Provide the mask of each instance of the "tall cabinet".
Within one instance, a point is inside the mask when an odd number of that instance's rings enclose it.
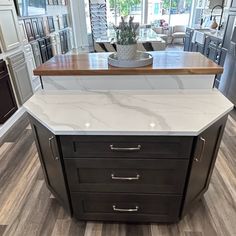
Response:
[[[12,55],[8,57],[9,68],[10,70],[12,79],[19,104],[21,105],[29,99],[33,94],[33,92],[31,84],[31,79],[29,75],[27,64],[23,51]]]
[[[8,73],[7,69],[6,64],[3,60],[0,60],[0,124],[4,123],[17,109],[17,106],[13,91],[12,87]]]
[[[0,38],[3,49],[5,52],[16,48],[20,46],[21,42],[20,41],[20,34],[19,36],[17,17],[15,12],[14,5],[8,4],[10,5],[4,5],[5,0],[2,3],[2,0],[0,2]]]

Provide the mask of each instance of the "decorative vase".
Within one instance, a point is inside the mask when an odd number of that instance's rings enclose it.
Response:
[[[123,45],[117,44],[117,54],[118,60],[134,60],[136,56],[137,48],[137,44]]]
[[[218,26],[218,25],[215,18],[214,18],[213,22],[211,26],[212,29],[216,29]]]

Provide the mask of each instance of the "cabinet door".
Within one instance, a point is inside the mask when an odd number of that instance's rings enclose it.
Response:
[[[41,17],[37,19],[38,21],[38,28],[40,36],[40,37],[44,37],[45,35],[44,22],[42,17]]]
[[[40,34],[39,29],[38,19],[37,18],[33,18],[31,19],[32,23],[32,28],[34,36],[35,40],[36,39],[40,38]]]
[[[27,64],[24,57],[24,53],[20,53],[9,57],[8,59],[9,61],[9,66],[11,73],[13,83],[15,88],[16,94],[18,98],[19,103],[22,104],[28,100],[33,94],[31,83],[31,78],[30,78],[27,66]]]
[[[43,63],[47,61],[48,60],[47,49],[48,48],[45,47],[41,48],[40,52],[41,50],[41,55],[42,61]]]
[[[48,16],[47,18],[49,31],[50,33],[55,31],[54,21],[53,16]]]
[[[35,118],[30,117],[32,128],[35,138],[38,152],[46,183],[49,189],[53,194],[61,203],[69,213],[71,213],[71,209],[69,200],[69,196],[67,184],[65,180],[64,166],[61,159],[57,145],[57,140],[55,136],[47,129],[34,119]]]
[[[229,49],[230,47],[230,43],[233,31],[233,30],[235,23],[236,20],[235,19],[236,16],[235,13],[230,12],[228,16],[228,18],[225,32],[224,34],[223,47]]]
[[[196,138],[195,143],[195,148],[191,162],[189,171],[190,175],[187,181],[185,197],[183,211],[183,215],[188,210],[195,201],[201,198],[208,188],[210,180],[215,163],[224,129],[227,119],[227,115],[218,121],[203,132]]]
[[[52,45],[48,45],[47,48],[47,50],[48,60],[53,57],[53,54]]]
[[[13,0],[1,0],[0,4],[3,5],[12,5],[13,4]]]
[[[27,35],[29,41],[33,41],[34,39],[34,35],[32,25],[32,23],[30,19],[26,19],[24,20],[25,26],[25,27]]]
[[[0,124],[4,123],[17,109],[16,101],[14,95],[11,84],[10,79],[8,75],[7,70],[5,63],[1,59],[0,61]]]
[[[25,27],[24,21],[22,20],[17,21],[19,22],[19,28],[20,32],[21,40],[23,43],[23,44],[27,44],[28,43],[28,39]]]
[[[17,47],[20,46],[20,36],[18,31],[18,27],[17,18],[15,11],[14,6],[4,6],[0,5],[0,39],[2,43],[2,46],[4,51],[8,51]]]
[[[236,0],[231,0],[230,10],[231,10],[235,11],[236,9]]]
[[[42,64],[42,60],[40,51],[39,47],[38,42],[34,42],[32,43],[31,44],[33,53],[35,61],[36,66],[38,66]]]

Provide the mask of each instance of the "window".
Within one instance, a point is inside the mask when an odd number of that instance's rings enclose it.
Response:
[[[141,25],[143,24],[171,26],[178,25],[188,25],[190,17],[192,0],[85,0],[86,2],[90,1],[90,14],[92,11],[91,18],[96,14],[95,20],[91,19],[92,28],[93,32],[96,29],[97,31],[93,33],[95,39],[97,38],[109,36],[109,29],[112,29],[113,24],[118,25],[120,21],[121,16],[129,17],[130,16],[134,16],[134,21],[139,23]],[[105,9],[104,16],[101,15],[101,13],[95,13],[94,7],[100,5],[105,5]],[[100,31],[97,30],[99,27]],[[108,30],[108,32],[104,32]]]

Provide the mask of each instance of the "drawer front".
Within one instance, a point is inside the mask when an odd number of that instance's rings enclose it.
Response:
[[[9,65],[12,67],[14,67],[20,64],[25,62],[25,57],[23,52],[19,52],[21,53],[17,53],[8,57]]]
[[[64,158],[83,157],[125,157],[146,158],[150,157],[155,158],[189,158],[192,146],[192,137],[146,137],[139,137],[127,136],[123,137],[113,136],[104,136],[106,137],[98,136],[62,136],[60,137],[62,148]]]
[[[7,73],[8,75],[7,67],[5,61],[1,60],[0,61],[0,78],[6,75]]]
[[[181,201],[181,196],[175,195],[164,195],[150,194],[152,195],[144,194],[114,194],[92,193],[91,194],[85,193],[72,193],[71,196],[72,200],[72,204],[74,215],[80,220],[98,220],[121,221],[131,221],[135,222],[139,221],[144,222],[174,222],[178,221],[179,214]]]
[[[185,182],[185,180],[188,164],[188,160],[164,159],[152,159],[148,160],[134,159],[125,159],[83,158],[79,159],[65,159],[65,165],[70,191],[101,192],[120,192],[153,193],[169,193],[182,194]]]

